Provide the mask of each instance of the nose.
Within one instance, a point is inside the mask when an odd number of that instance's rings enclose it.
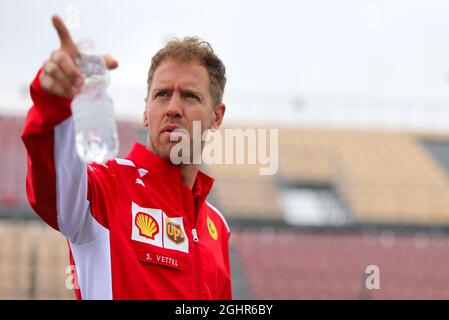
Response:
[[[182,101],[179,96],[178,94],[174,93],[171,97],[166,109],[166,115],[169,117],[178,117],[182,116],[183,107],[182,105]]]

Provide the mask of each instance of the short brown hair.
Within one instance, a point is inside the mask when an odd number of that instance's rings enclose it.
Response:
[[[222,102],[223,95],[226,82],[225,67],[222,61],[214,52],[211,46],[207,41],[203,41],[196,37],[185,37],[181,39],[175,38],[171,40],[153,56],[148,74],[147,84],[148,84],[147,90],[149,90],[153,79],[154,73],[157,68],[164,60],[171,59],[182,62],[198,62],[207,69],[210,81],[210,91],[214,105],[215,106]]]

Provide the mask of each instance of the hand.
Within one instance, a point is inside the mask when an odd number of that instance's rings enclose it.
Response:
[[[49,59],[44,62],[43,69],[39,79],[42,88],[48,92],[56,95],[71,99],[79,92],[84,82],[84,78],[78,67],[76,66],[75,59],[79,57],[80,53],[76,45],[73,41],[67,28],[60,17],[56,15],[52,17],[52,22],[58,34],[60,40],[61,46],[60,48],[52,52]],[[109,55],[103,55],[107,69],[114,69],[118,66],[118,62]]]

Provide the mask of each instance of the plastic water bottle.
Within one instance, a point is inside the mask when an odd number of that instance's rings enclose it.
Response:
[[[97,55],[93,55],[82,53],[77,61],[78,66],[85,77],[85,81],[80,93],[75,96],[72,102],[72,113],[74,122],[75,132],[76,148],[79,156],[85,163],[95,162],[102,163],[117,156],[119,145],[116,122],[114,118],[113,101],[106,91],[109,84],[109,72],[102,57]]]

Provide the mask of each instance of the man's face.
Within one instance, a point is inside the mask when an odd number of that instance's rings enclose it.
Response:
[[[148,128],[147,149],[168,160],[170,159],[170,150],[178,141],[170,141],[170,136],[174,136],[173,130],[184,129],[189,133],[191,141],[193,137],[193,121],[201,121],[201,134],[208,129],[218,128],[222,121],[225,109],[223,104],[214,106],[210,91],[210,80],[206,68],[195,62],[184,63],[169,59],[162,62],[155,71],[146,101],[146,108],[143,116],[144,126]]]

